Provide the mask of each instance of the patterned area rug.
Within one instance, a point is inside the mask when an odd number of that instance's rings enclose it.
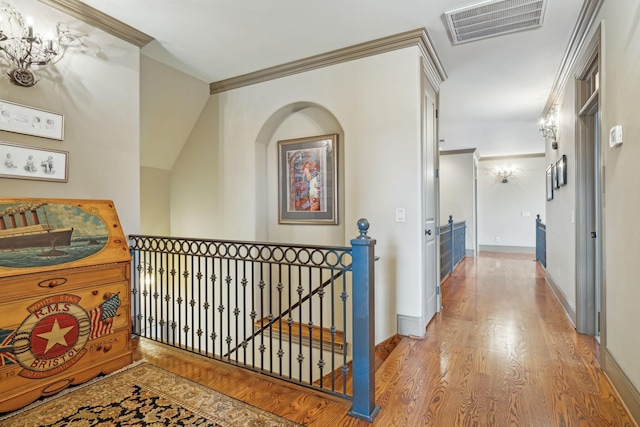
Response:
[[[147,363],[143,363],[133,367],[76,387],[44,401],[39,401],[24,409],[0,418],[0,426],[133,426],[203,426],[226,427],[247,426],[300,427],[300,425],[242,402]]]

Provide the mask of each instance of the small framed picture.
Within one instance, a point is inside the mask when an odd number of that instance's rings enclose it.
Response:
[[[567,184],[567,159],[566,155],[562,155],[560,159],[558,159],[556,163],[557,179],[557,187],[563,186]]]
[[[278,141],[279,223],[286,224],[337,224],[338,177],[337,170],[338,134],[333,134]]]
[[[553,200],[554,196],[554,186],[555,188],[553,169],[554,171],[554,165],[549,165],[549,166],[546,170],[546,197],[548,201],[549,201]]]
[[[61,114],[13,103],[5,100],[0,100],[0,130],[52,139],[60,140],[64,140],[64,116]]]
[[[18,145],[5,142],[0,142],[0,177],[7,178],[67,182],[68,180],[68,152]]]

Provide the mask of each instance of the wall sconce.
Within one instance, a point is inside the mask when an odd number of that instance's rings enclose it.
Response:
[[[499,179],[502,183],[506,183],[508,182],[508,178],[514,176],[515,174],[515,170],[511,165],[510,163],[503,167],[495,167],[491,169],[491,173],[495,175],[497,179]]]
[[[44,39],[38,34],[34,34],[33,24],[28,20],[23,19],[22,15],[5,2],[0,4],[0,51],[11,69],[7,74],[13,84],[24,87],[34,86],[37,82],[31,68],[44,68],[62,58],[69,44],[81,38],[66,30],[61,29],[60,24],[56,25],[56,35]]]
[[[550,109],[546,117],[540,120],[540,126],[539,130],[542,135],[545,139],[550,139],[552,143],[552,148],[557,150],[558,146],[557,134],[558,126],[558,115],[557,106],[553,105]]]

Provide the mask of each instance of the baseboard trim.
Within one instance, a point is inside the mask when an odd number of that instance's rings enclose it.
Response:
[[[513,246],[488,245],[487,245],[479,245],[479,251],[497,252],[508,253],[528,253],[535,254],[535,247]]]
[[[620,367],[611,353],[606,349],[603,350],[603,357],[604,371],[616,391],[625,405],[632,418],[634,419],[636,423],[640,424],[640,394]]]
[[[466,251],[465,255],[469,257],[474,257],[476,256],[475,251],[475,249],[466,249]]]
[[[425,335],[426,331],[426,326],[422,328],[422,322],[420,317],[409,316],[403,315],[397,315],[398,334],[406,336],[410,336],[414,337],[421,338]]]
[[[575,328],[577,322],[577,318],[575,308],[571,306],[571,304],[566,296],[554,281],[552,277],[547,273],[545,279],[548,285],[551,289],[555,295],[567,315]]]

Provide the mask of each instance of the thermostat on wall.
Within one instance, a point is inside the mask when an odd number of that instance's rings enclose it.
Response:
[[[613,127],[612,127],[610,131],[610,147],[618,146],[618,145],[622,144],[623,140],[623,130],[622,125],[617,125]]]

